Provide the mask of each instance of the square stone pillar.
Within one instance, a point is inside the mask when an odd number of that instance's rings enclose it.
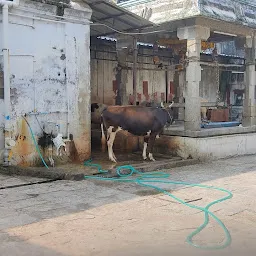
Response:
[[[186,87],[185,88],[186,80],[186,72],[184,71],[180,71],[179,76],[179,85],[177,89],[178,104],[179,103],[184,103],[184,91]],[[178,119],[180,120],[184,120],[185,115],[185,111],[184,107],[182,107],[178,109]]]
[[[186,77],[185,100],[185,117],[184,124],[185,130],[195,131],[199,131],[201,128],[201,118],[200,109],[201,105],[199,93],[199,86],[201,79],[200,53],[201,51],[201,40],[207,40],[210,35],[210,29],[206,27],[196,25],[196,26],[187,27],[179,28],[177,31],[177,35],[179,39],[183,40],[187,39],[187,55],[188,65],[186,69]]]
[[[256,125],[256,115],[255,94],[256,78],[255,65],[255,53],[256,45],[255,40],[255,35],[253,36],[249,36],[246,38],[245,51],[246,66],[245,79],[245,96],[243,110],[243,126],[249,126]]]

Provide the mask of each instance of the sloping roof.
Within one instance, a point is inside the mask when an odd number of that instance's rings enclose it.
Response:
[[[112,35],[116,33],[112,29],[119,31],[126,32],[135,31],[133,30],[154,26],[155,24],[127,10],[121,7],[119,7],[115,4],[105,0],[83,0],[88,4],[92,10],[92,16],[91,18],[92,22],[97,24],[99,23],[104,24],[107,26],[102,25],[98,25],[92,24],[91,27],[91,36],[95,37],[97,36],[101,36]]]
[[[135,1],[135,0],[117,4],[121,7],[125,8],[130,11],[136,14],[140,13],[146,7],[152,9],[152,14],[150,18],[151,21],[157,24],[161,24],[167,22],[199,16],[207,17],[222,21],[228,21],[226,22],[247,26],[256,29],[256,0],[139,0]]]

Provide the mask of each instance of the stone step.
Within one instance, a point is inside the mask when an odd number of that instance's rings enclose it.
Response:
[[[187,159],[185,160],[176,160],[160,161],[145,163],[137,164],[133,164],[132,166],[139,171],[143,172],[147,172],[162,171],[167,168],[169,172],[170,168],[174,168],[179,167],[193,165],[197,164],[200,162],[197,160],[191,159]],[[112,169],[110,173],[101,175],[101,176],[110,178],[113,177],[120,177],[116,174],[115,169]],[[129,171],[124,169],[122,172],[123,173],[129,173]]]
[[[72,165],[61,166],[53,168],[47,169],[43,167],[34,167],[24,168],[12,166],[5,168],[0,166],[0,173],[7,175],[16,175],[37,177],[51,179],[83,180],[85,175],[95,175],[99,174],[96,167],[95,168],[88,166],[83,166],[83,164],[70,164]],[[178,167],[192,165],[200,163],[198,160],[191,159],[183,160],[171,159],[169,160],[162,160],[154,162],[146,161],[139,162],[135,163],[131,163],[131,161],[124,161],[117,164],[112,164],[109,160],[102,165],[102,169],[110,170],[108,174],[100,174],[100,175],[104,177],[118,177],[116,173],[116,167],[123,165],[132,165],[136,169],[143,172],[149,172],[156,171]],[[92,163],[98,164],[102,164],[96,160]]]
[[[175,159],[176,160],[182,160],[182,158],[177,156],[170,155],[158,153],[157,152],[155,153],[154,151],[154,158],[170,159],[171,160]],[[133,152],[133,154],[138,155],[142,155],[142,152],[140,151],[135,151],[137,152]]]

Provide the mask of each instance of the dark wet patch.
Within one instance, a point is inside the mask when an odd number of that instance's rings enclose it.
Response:
[[[142,191],[138,191],[133,194],[135,194],[139,196],[144,196],[155,195],[160,194],[160,192],[155,190],[146,190]]]
[[[29,196],[34,198],[39,196],[39,194],[26,194]]]
[[[163,193],[161,192],[153,189],[151,190],[144,190],[138,191],[133,194],[135,194],[139,196],[144,196],[157,195]],[[171,193],[174,191],[170,190],[166,190],[167,192]]]
[[[77,204],[76,206],[78,210],[87,210],[91,208],[90,204],[86,203],[79,203],[81,204]]]

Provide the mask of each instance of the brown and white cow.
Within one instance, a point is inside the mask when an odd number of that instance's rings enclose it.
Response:
[[[113,145],[116,135],[120,130],[124,130],[129,132],[134,135],[144,137],[143,159],[146,160],[147,158],[147,147],[149,152],[148,156],[151,161],[155,161],[153,154],[153,147],[156,139],[162,132],[164,127],[173,123],[173,109],[171,104],[168,108],[158,107],[129,106],[109,106],[102,111],[102,121],[101,125],[102,135],[102,145],[106,145],[106,139],[104,131],[104,126],[107,131],[107,136],[108,154],[110,160],[116,163],[117,160],[113,151]]]

